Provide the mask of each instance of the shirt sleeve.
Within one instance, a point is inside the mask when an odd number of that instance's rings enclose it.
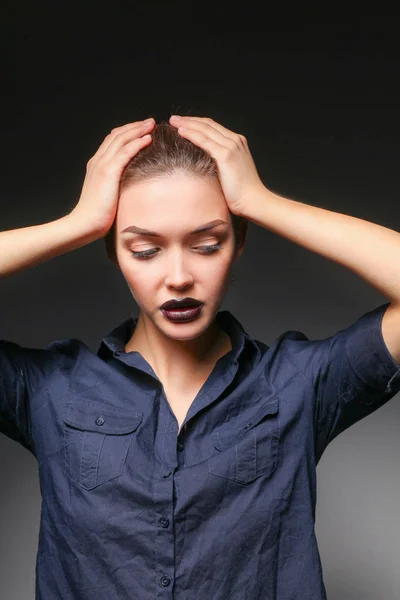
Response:
[[[47,352],[43,350],[23,347],[16,343],[0,339],[0,432],[19,443],[34,454],[31,423],[31,410],[30,399],[33,392],[43,383],[44,375],[43,361]]]
[[[389,352],[382,334],[382,319],[390,303],[385,303],[366,313],[350,326],[323,340],[310,341],[302,334],[301,348],[290,357],[311,381],[314,391],[314,398],[313,402],[316,458],[318,462],[327,445],[344,430],[375,411],[396,395],[400,390],[400,367]]]

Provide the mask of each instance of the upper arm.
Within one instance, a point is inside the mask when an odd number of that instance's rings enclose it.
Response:
[[[382,320],[382,335],[386,345],[394,361],[400,366],[400,304],[391,304],[387,309]]]

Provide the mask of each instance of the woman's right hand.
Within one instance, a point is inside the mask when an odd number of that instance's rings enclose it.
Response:
[[[151,142],[151,137],[148,133],[154,128],[155,122],[152,118],[147,120],[131,123],[115,128],[106,137],[95,154],[87,163],[86,174],[80,198],[75,208],[71,211],[70,216],[79,219],[80,225],[86,223],[89,230],[98,233],[100,237],[104,237],[113,224],[116,215],[119,196],[120,180],[124,169],[130,159]]]

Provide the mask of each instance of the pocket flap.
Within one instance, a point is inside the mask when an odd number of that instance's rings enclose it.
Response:
[[[233,445],[239,440],[250,430],[266,417],[278,413],[279,405],[279,398],[275,396],[273,400],[263,404],[253,411],[246,411],[245,415],[240,415],[235,419],[231,419],[234,421],[240,422],[240,426],[233,422],[229,422],[222,425],[218,430],[214,431],[211,435],[214,445],[219,450],[223,450]],[[247,419],[242,418],[247,414]]]
[[[121,410],[116,408],[106,406],[99,403],[100,404],[96,406],[92,404],[79,406],[75,405],[69,407],[67,413],[63,419],[65,423],[72,427],[85,431],[92,431],[100,433],[117,435],[130,433],[136,430],[142,420],[143,416],[143,412]]]

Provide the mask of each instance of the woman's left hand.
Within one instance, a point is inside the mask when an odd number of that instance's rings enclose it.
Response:
[[[218,167],[220,184],[229,210],[235,215],[245,217],[250,210],[251,203],[256,201],[266,190],[259,176],[253,159],[248,147],[247,139],[243,135],[234,133],[209,118],[182,116],[178,119],[175,115],[170,117],[170,124],[178,128],[179,134],[204,150],[215,159]]]

